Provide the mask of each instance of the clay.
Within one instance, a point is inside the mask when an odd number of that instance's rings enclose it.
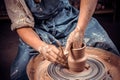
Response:
[[[79,72],[83,71],[85,67],[85,63],[87,58],[85,55],[85,48],[86,48],[85,44],[82,44],[82,47],[78,46],[81,48],[72,49],[71,53],[69,53],[68,60],[68,66],[70,71],[75,72]]]
[[[78,80],[76,79],[82,80],[120,80],[120,75],[119,77],[120,71],[120,57],[117,56],[112,53],[101,49],[90,47],[86,47],[85,50],[85,55],[87,56],[88,60],[85,62],[92,65],[87,66],[90,68],[85,69],[87,68],[85,68],[82,72],[78,73],[73,73],[68,70],[62,66],[58,65],[60,64],[55,64],[50,62],[46,60],[44,60],[43,56],[39,54],[39,55],[33,57],[30,61],[27,66],[27,74],[29,78],[29,80]],[[102,77],[101,76],[102,73],[104,79],[94,79],[95,75],[93,78],[92,75],[93,75],[97,72],[95,71],[98,70],[97,74],[99,74],[98,77]],[[95,64],[96,64],[97,61],[97,65],[96,65],[98,68],[96,69],[93,67],[93,70],[96,72],[94,73],[90,72],[92,67],[91,66],[95,66],[94,65]],[[56,71],[58,74],[58,75],[54,72],[52,71]],[[87,74],[88,76],[88,73],[90,77],[86,77]],[[104,73],[108,75],[106,75],[104,76]],[[63,78],[60,76],[64,76]],[[93,64],[91,64],[92,61]],[[82,73],[82,77],[81,75]],[[102,66],[99,66],[100,65]],[[90,73],[92,74],[89,74]],[[84,79],[83,78],[84,76]],[[110,79],[111,78],[113,79]]]
[[[47,71],[49,76],[53,78],[53,80],[79,80],[77,79],[82,80],[112,80],[112,78],[110,74],[109,75],[105,68],[104,64],[103,64],[98,60],[94,58],[88,58],[86,62],[86,65],[87,63],[90,67],[86,69],[85,67],[84,71],[78,73],[76,72],[72,72],[59,64],[50,64],[48,67]]]

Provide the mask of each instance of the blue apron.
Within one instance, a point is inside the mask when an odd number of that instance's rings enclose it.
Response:
[[[62,46],[65,46],[66,42],[67,39],[69,34],[75,29],[77,23],[79,11],[70,5],[68,0],[41,0],[41,2],[39,3],[35,3],[34,0],[25,0],[28,7],[32,13],[35,21],[35,25],[34,28],[35,32],[39,35],[42,40],[49,44],[53,44],[57,46],[56,41],[58,40],[61,42]],[[119,53],[117,49],[109,37],[106,32],[98,22],[95,18],[91,18],[87,27],[84,38],[84,42],[85,42],[87,46],[89,46],[101,48],[112,52],[118,55],[119,55]],[[11,80],[28,80],[26,73],[26,67],[31,57],[39,53],[25,43],[20,39],[20,43],[18,49],[18,53],[11,67]]]

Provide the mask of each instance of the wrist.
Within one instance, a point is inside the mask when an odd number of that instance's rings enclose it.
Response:
[[[38,46],[37,50],[39,53],[42,52],[42,51],[47,49],[48,47],[48,45],[44,42],[42,42],[40,46]]]
[[[44,51],[48,49],[48,45],[44,46],[39,46],[37,50],[39,53],[43,53],[41,52]]]
[[[76,31],[83,32],[85,31],[85,28],[78,25],[77,25],[75,29]]]

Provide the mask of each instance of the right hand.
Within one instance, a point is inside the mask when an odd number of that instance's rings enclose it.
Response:
[[[44,58],[49,61],[59,63],[64,66],[66,66],[66,63],[64,55],[61,54],[63,53],[59,50],[61,49],[59,49],[55,46],[50,44],[45,43],[41,46],[40,46],[38,51],[43,54]]]
[[[65,54],[71,53],[71,49],[75,48],[79,48],[83,45],[82,44],[84,36],[84,31],[80,29],[76,28],[75,30],[71,32],[67,40],[67,41],[64,53]]]

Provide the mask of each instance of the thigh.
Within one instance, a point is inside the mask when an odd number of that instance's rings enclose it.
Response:
[[[26,72],[26,67],[31,57],[35,54],[37,54],[36,50],[35,52],[34,50],[35,49],[33,49],[22,41],[21,39],[18,47],[18,52],[16,57],[11,66],[11,73],[10,71],[11,80],[28,80]]]
[[[101,48],[112,52],[118,55],[120,55],[116,47],[113,42],[110,38],[106,31],[104,29],[98,22],[95,18],[92,18],[89,23],[85,33],[85,41],[88,46],[91,46]]]

